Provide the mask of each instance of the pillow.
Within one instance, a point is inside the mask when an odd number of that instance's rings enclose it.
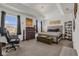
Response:
[[[58,32],[60,30],[58,29],[48,29],[48,32]]]

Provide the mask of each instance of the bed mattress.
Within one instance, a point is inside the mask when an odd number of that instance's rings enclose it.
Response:
[[[46,35],[54,37],[59,37],[61,34],[61,32],[42,32],[38,34],[41,35]]]

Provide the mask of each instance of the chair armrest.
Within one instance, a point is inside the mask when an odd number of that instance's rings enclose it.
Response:
[[[13,39],[18,39],[18,36],[16,35],[11,35],[10,38]]]
[[[10,37],[11,41],[20,41],[19,37],[16,35],[11,35]]]

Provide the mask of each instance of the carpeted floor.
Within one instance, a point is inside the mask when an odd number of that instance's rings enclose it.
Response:
[[[52,44],[52,45],[49,45],[41,42],[38,42],[34,39],[33,40],[29,40],[29,41],[23,41],[20,43],[20,47],[19,48],[18,47],[16,51],[12,50],[8,52],[5,52],[5,49],[3,49],[3,54],[4,56],[58,56],[60,54],[60,52],[63,45],[65,45],[65,46],[70,46],[72,45],[70,41],[67,41],[67,40],[62,40],[62,41],[61,40],[59,44]],[[64,44],[65,43],[65,44]],[[67,44],[67,45],[66,44]],[[68,45],[69,44],[69,45]]]

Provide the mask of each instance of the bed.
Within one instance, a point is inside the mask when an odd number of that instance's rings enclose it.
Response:
[[[62,37],[62,29],[61,31],[62,27],[51,27],[53,28],[48,28],[48,31],[46,32],[42,32],[38,33],[38,36],[47,36],[53,38],[53,42],[58,43]]]

